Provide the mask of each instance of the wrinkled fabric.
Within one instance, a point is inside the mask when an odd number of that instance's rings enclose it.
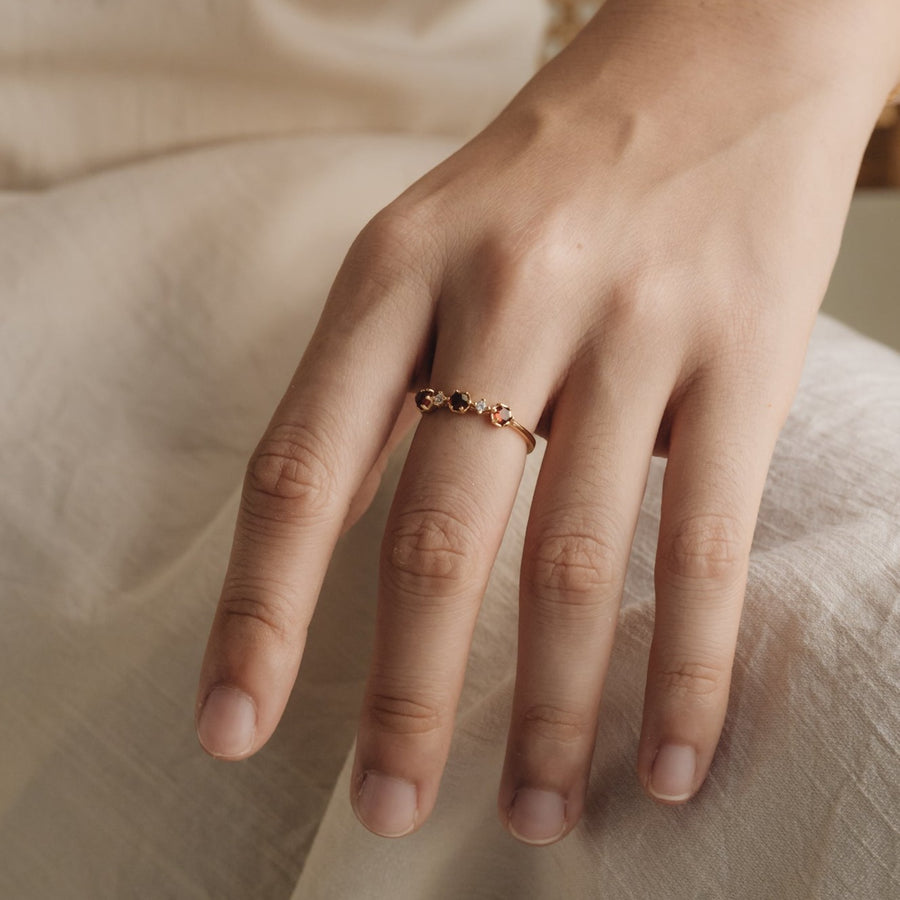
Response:
[[[524,485],[481,614],[451,754],[436,812],[419,832],[396,842],[372,837],[357,824],[348,803],[351,756],[347,760],[294,898],[584,898],[891,898],[900,887],[900,555],[900,356],[823,317],[815,330],[798,399],[777,446],[756,531],[728,714],[712,772],[697,797],[682,808],[661,807],[646,799],[634,773],[644,679],[653,627],[653,565],[664,463],[654,460],[636,535],[603,703],[584,819],[569,837],[547,848],[518,845],[497,823],[496,800],[514,683],[517,564],[538,460],[529,461]]]
[[[237,140],[323,132],[398,132],[467,136],[482,127],[528,78],[538,57],[545,11],[540,0],[167,0],[66,0],[1,0],[0,11],[0,187],[34,188],[115,166]]]
[[[216,763],[199,751],[192,722],[197,674],[230,543],[245,462],[294,369],[346,247],[369,217],[491,119],[528,76],[539,51],[544,12],[537,0],[304,0],[137,0],[125,3],[0,0],[0,666],[0,897],[356,898],[889,897],[900,891],[898,823],[900,516],[900,357],[825,318],[816,327],[799,396],[776,451],[757,530],[726,731],[708,782],[693,803],[675,810],[645,800],[633,774],[644,672],[652,627],[652,573],[662,462],[652,470],[632,556],[584,821],[564,842],[533,850],[511,840],[496,821],[495,805],[514,673],[518,557],[541,448],[533,455],[479,621],[453,747],[434,819],[410,839],[386,842],[363,831],[348,808],[347,769],[372,635],[378,544],[403,452],[397,454],[369,513],[340,543],[322,594],[297,686],[276,736],[255,758],[238,764]]]
[[[217,764],[200,752],[192,726],[197,674],[230,543],[245,462],[302,352],[344,252],[368,218],[490,120],[534,70],[544,21],[540,1],[432,0],[428,2],[172,0],[121,3],[0,0],[0,612],[0,898],[288,897],[353,736],[361,649],[329,625],[328,614],[351,617],[354,640],[364,641],[372,592],[353,545],[323,597],[323,612],[283,727],[259,757],[237,766]],[[378,545],[371,525],[356,530],[368,547]]]

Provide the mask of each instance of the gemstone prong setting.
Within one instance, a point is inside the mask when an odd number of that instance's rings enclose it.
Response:
[[[536,443],[534,435],[514,418],[508,405],[502,402],[490,404],[483,398],[473,402],[469,393],[460,389],[456,389],[448,395],[442,391],[431,388],[423,388],[415,393],[415,403],[421,414],[429,413],[444,406],[456,415],[463,415],[471,411],[480,416],[486,415],[491,425],[500,428],[512,428],[525,440],[528,454],[534,450]]]

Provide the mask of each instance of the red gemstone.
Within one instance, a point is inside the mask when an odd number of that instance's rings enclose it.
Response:
[[[508,425],[512,419],[512,415],[509,407],[504,404],[497,404],[491,409],[490,416],[492,424],[498,427],[502,427]]]
[[[415,402],[418,409],[423,412],[429,411],[433,408],[434,402],[434,391],[431,389],[424,389],[417,392],[415,396]]]

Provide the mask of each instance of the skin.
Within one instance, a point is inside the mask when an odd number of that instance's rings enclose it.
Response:
[[[351,800],[363,823],[375,833],[398,837],[422,825],[435,804],[477,611],[523,470],[526,446],[518,435],[442,410],[420,417],[409,393],[425,385],[508,402],[519,422],[548,439],[528,525],[521,571],[518,668],[499,803],[500,820],[519,838],[540,845],[565,836],[581,816],[597,729],[597,716],[634,529],[652,454],[667,455],[656,571],[656,614],[636,772],[649,795],[663,803],[683,803],[700,788],[712,761],[724,719],[755,520],[773,448],[796,389],[810,330],[834,263],[859,161],[885,97],[900,78],[900,3],[890,1],[611,0],[571,46],[539,73],[485,131],[404,193],[365,228],[349,252],[294,378],[249,464],[232,554],[202,669],[197,705],[201,743],[215,756],[239,760],[257,751],[274,731],[296,677],[308,626],[335,541],[369,505],[390,451],[413,424],[418,426],[387,523],[381,558],[376,643],[360,721]],[[383,402],[363,411],[330,402],[359,384],[376,385]]]

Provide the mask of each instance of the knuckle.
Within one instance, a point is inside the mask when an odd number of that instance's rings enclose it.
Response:
[[[521,721],[523,739],[527,742],[534,739],[540,739],[562,744],[572,744],[580,741],[593,732],[593,727],[584,716],[552,705],[533,705],[526,710]]]
[[[533,240],[524,236],[521,232],[511,231],[487,235],[476,248],[473,263],[486,281],[502,284],[509,282],[512,286],[521,276],[521,270],[526,264],[529,258],[534,258]]]
[[[355,241],[348,258],[350,269],[361,276],[360,280],[384,288],[408,281],[420,282],[427,268],[426,264],[435,251],[428,237],[434,233],[430,212],[426,205],[396,201],[375,215],[365,226]]]
[[[280,642],[286,642],[295,635],[296,630],[293,626],[292,604],[282,589],[271,584],[245,579],[231,579],[226,583],[220,606],[220,613],[227,631],[237,629],[244,640],[262,641],[274,637]]]
[[[534,553],[529,557],[527,565],[527,582],[537,603],[554,608],[559,606],[592,607],[608,603],[610,594],[615,593],[621,574],[621,565],[612,546],[605,540],[583,532],[569,531],[546,533],[538,539]]]
[[[435,732],[441,729],[447,717],[445,712],[434,704],[408,698],[379,693],[372,696],[367,707],[369,716],[373,724],[381,731],[397,735],[422,735]]]
[[[585,596],[589,597],[614,585],[617,580],[619,566],[616,564],[614,551],[604,540],[585,533],[569,531],[544,535],[539,541],[537,551],[532,561],[534,579],[537,585],[566,595]]]
[[[472,264],[477,281],[484,287],[482,301],[487,315],[500,316],[507,311],[509,298],[515,297],[519,300],[516,306],[521,315],[523,299],[533,298],[538,292],[534,290],[534,286],[542,286],[552,280],[552,273],[561,268],[555,259],[552,242],[536,228],[520,226],[486,236],[478,246],[473,256]],[[537,299],[529,299],[530,303],[537,303]]]
[[[729,674],[724,668],[697,662],[686,662],[671,666],[665,666],[658,671],[655,679],[658,687],[667,694],[681,697],[685,699],[702,699],[718,694],[728,687]]]
[[[670,320],[666,314],[667,305],[671,303],[670,279],[666,278],[652,265],[647,265],[644,259],[640,264],[630,268],[608,287],[604,308],[603,329],[609,335],[614,335],[615,339],[632,340],[631,335],[637,334],[657,338],[663,328],[671,329]]]
[[[245,496],[251,511],[261,518],[282,519],[318,517],[333,508],[337,494],[335,478],[327,461],[331,456],[323,445],[321,437],[315,435],[306,427],[294,425],[281,425],[274,428],[262,441],[255,451],[247,467]]]
[[[682,521],[660,551],[666,574],[691,582],[711,580],[719,582],[734,579],[742,570],[746,555],[743,537],[743,530],[736,519],[723,515],[704,514],[690,517]]]
[[[384,208],[371,219],[362,232],[372,250],[384,249],[391,254],[404,251],[411,243],[417,241],[423,230],[425,216],[425,207],[417,204],[397,200]]]
[[[472,564],[477,548],[477,541],[472,529],[461,517],[445,511],[431,509],[411,511],[401,514],[388,532],[384,572],[391,586],[400,592],[426,598],[438,593],[453,593],[469,581]]]

